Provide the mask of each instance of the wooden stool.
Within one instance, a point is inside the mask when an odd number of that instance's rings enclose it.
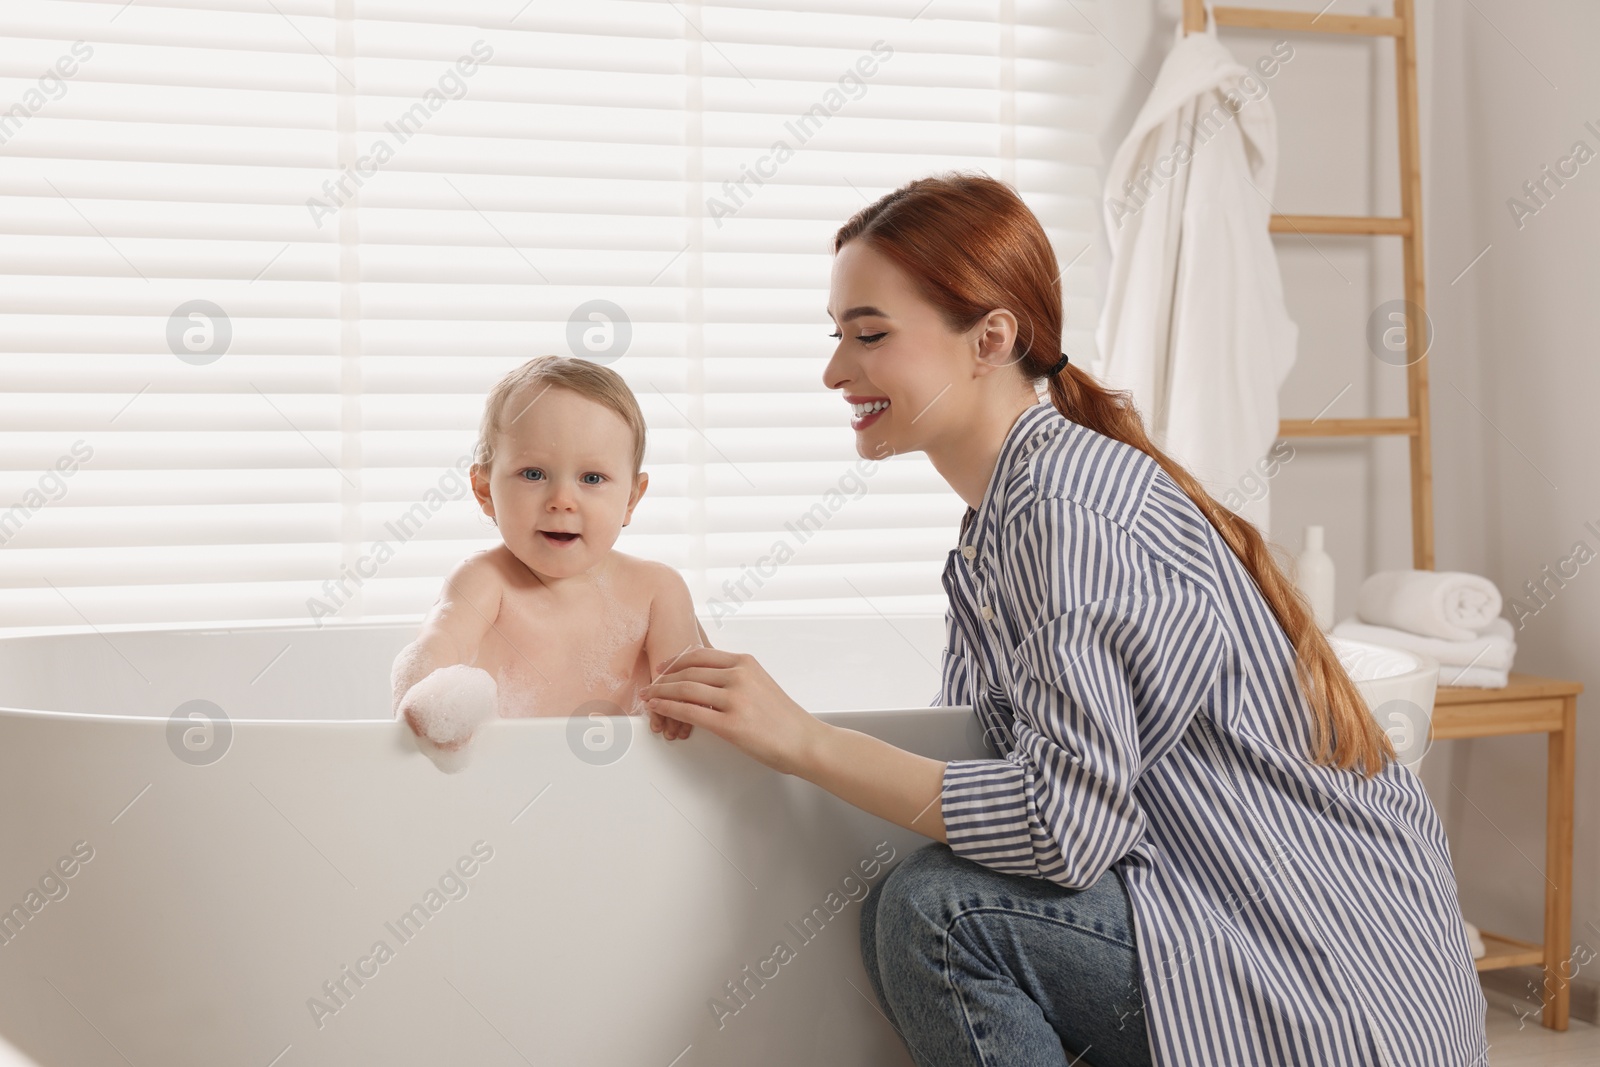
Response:
[[[1548,734],[1546,819],[1544,933],[1542,945],[1480,931],[1487,953],[1475,962],[1478,971],[1525,965],[1542,965],[1546,975],[1541,1020],[1545,1027],[1564,1032],[1568,1028],[1569,986],[1562,972],[1570,945],[1571,924],[1575,727],[1577,697],[1584,687],[1578,682],[1539,677],[1512,671],[1506,688],[1498,689],[1440,686],[1437,691],[1430,732],[1431,739],[1454,739],[1543,732]]]

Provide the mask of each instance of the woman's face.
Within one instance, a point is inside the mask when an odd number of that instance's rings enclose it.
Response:
[[[925,300],[905,273],[861,239],[846,242],[834,258],[828,311],[837,329],[838,344],[822,375],[827,388],[841,390],[860,456],[877,459],[914,451],[937,451],[945,443],[960,441],[974,403],[974,381],[996,366],[982,366],[979,359],[1009,358],[1015,320],[1007,310],[993,313],[967,332],[953,332],[933,305]]]

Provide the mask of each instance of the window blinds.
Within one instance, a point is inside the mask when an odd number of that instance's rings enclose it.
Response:
[[[858,462],[844,404],[820,379],[833,342],[826,307],[831,232],[861,206],[912,177],[953,168],[982,170],[1015,184],[1045,224],[1064,267],[1069,354],[1089,356],[1097,304],[1092,234],[1098,229],[1094,4],[1028,0],[736,0],[727,3],[276,0],[7,1],[0,11],[0,257],[0,606],[0,626],[385,616],[425,611],[453,563],[497,538],[467,492],[465,470],[485,392],[500,375],[530,357],[552,351],[606,362],[631,384],[647,417],[649,489],[616,548],[679,567],[709,628],[731,612],[943,612],[939,573],[965,507],[921,455]]]

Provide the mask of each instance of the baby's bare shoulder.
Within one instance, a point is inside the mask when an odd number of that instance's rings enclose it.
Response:
[[[465,580],[474,584],[504,584],[510,573],[508,562],[516,562],[509,551],[503,544],[473,553],[457,564],[450,574],[450,580],[455,581]]]
[[[518,587],[516,569],[520,564],[504,545],[473,553],[459,562],[446,577],[441,594],[442,599],[448,601],[466,599],[482,607],[489,604],[497,605],[502,597],[515,593]]]
[[[671,592],[680,587],[685,587],[683,578],[676,569],[667,564],[630,555],[613,549],[614,562],[619,576],[632,588],[655,595]]]
[[[423,637],[441,634],[450,635],[459,643],[475,644],[481,635],[499,615],[507,587],[503,574],[491,550],[473,554],[455,565],[445,578],[438,596],[423,623]]]

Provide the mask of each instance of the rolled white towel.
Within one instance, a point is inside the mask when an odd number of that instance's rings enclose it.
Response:
[[[1495,619],[1472,640],[1452,641],[1417,634],[1395,628],[1364,623],[1352,616],[1339,622],[1332,630],[1333,635],[1416,652],[1435,659],[1444,665],[1481,667],[1508,671],[1513,665],[1516,648],[1513,624],[1503,617]]]
[[[1464,572],[1440,572],[1414,569],[1383,571],[1369,576],[1359,588],[1357,614],[1363,622],[1449,640],[1464,641],[1473,639],[1500,614],[1503,602],[1497,587],[1487,578]]]
[[[1462,667],[1450,665],[1441,665],[1437,685],[1491,689],[1496,688],[1505,688],[1509,682],[1508,671],[1477,667]]]

